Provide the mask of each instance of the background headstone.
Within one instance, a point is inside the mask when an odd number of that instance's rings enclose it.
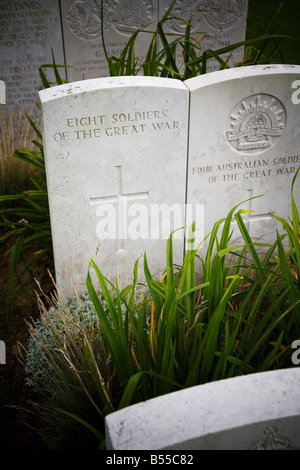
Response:
[[[173,228],[170,220],[174,215],[174,228],[183,227],[184,223],[189,92],[181,81],[151,77],[114,77],[87,80],[40,91],[43,119],[43,132],[55,263],[56,279],[60,291],[67,296],[72,280],[84,290],[89,262],[92,256],[101,271],[114,282],[114,276],[120,274],[122,283],[131,282],[134,262],[146,251],[152,275],[159,276],[165,268],[166,242]],[[174,262],[182,262],[184,243],[183,230],[174,239]],[[157,212],[161,204],[162,214]],[[175,209],[171,216],[167,211]]]
[[[54,53],[57,63],[61,64],[64,62],[62,37],[60,21],[59,0],[30,1],[0,0],[0,79],[6,83],[6,106],[13,105],[18,105],[24,108],[29,107],[37,101],[37,89],[41,84],[38,69],[41,64],[52,63],[51,47]]]
[[[62,19],[66,60],[66,64],[72,66],[67,72],[68,81],[76,81],[85,78],[92,78],[109,76],[109,70],[102,43],[101,24],[101,0],[84,1],[80,0],[63,0],[62,5]],[[131,36],[135,31],[152,23],[147,29],[155,28],[158,20],[158,0],[115,0],[111,1],[105,0],[103,4],[103,32],[106,50],[109,56],[119,57]],[[138,34],[135,44],[135,53],[140,59],[144,58],[151,39],[151,35],[143,32]]]
[[[300,66],[273,65],[267,66],[245,67],[216,72],[185,81],[191,93],[190,104],[189,153],[187,199],[187,204],[204,203],[204,230],[205,236],[211,231],[215,222],[224,217],[237,204],[250,198],[263,195],[242,205],[238,209],[248,209],[254,212],[244,216],[253,241],[273,243],[276,239],[276,226],[281,231],[281,224],[269,214],[272,212],[286,219],[292,216],[290,195],[292,180],[300,163],[300,147],[299,106],[293,103],[292,96],[295,91],[292,87],[293,82],[300,76]],[[294,197],[299,206],[300,200],[300,186],[298,182],[294,189]],[[233,240],[239,237],[234,235]]]
[[[203,37],[197,46],[200,48],[198,55],[208,49],[216,50],[245,40],[247,15],[248,4],[248,0],[232,1],[226,1],[200,0],[196,1],[182,0],[177,1],[170,14],[172,18],[165,23],[164,29],[172,42],[179,35],[184,35],[186,27],[186,22],[191,21],[191,36],[196,39]],[[244,48],[240,47],[230,53],[224,54],[220,57],[226,61],[230,55],[228,63],[231,68],[243,59]],[[160,17],[161,19],[172,3],[172,0],[162,0],[160,3]],[[215,59],[211,58],[207,64],[207,71],[211,72],[220,68],[220,64]],[[177,57],[178,63],[182,63],[182,59],[183,49],[178,46],[177,51],[178,55]]]

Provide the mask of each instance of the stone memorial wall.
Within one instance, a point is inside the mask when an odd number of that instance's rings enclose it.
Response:
[[[59,0],[24,1],[8,0],[1,0],[0,5],[0,79],[6,83],[6,104],[20,106],[27,110],[37,99],[37,91],[41,83],[38,68],[43,64],[52,62],[51,48],[53,49],[57,63],[64,63],[62,34],[60,24]]]

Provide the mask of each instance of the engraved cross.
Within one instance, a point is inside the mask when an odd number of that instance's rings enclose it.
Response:
[[[117,202],[116,226],[117,230],[118,246],[118,250],[124,250],[124,241],[127,237],[127,200],[148,199],[149,197],[149,192],[123,193],[122,166],[115,166],[116,172],[116,194],[112,196],[94,197],[90,197],[90,205],[97,205],[102,203]]]

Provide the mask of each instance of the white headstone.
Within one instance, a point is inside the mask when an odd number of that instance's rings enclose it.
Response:
[[[121,273],[121,281],[132,282],[133,263],[146,251],[151,273],[157,276],[166,267],[165,258],[166,242],[173,228],[183,227],[184,223],[189,93],[184,84],[176,80],[151,77],[114,77],[87,80],[40,91],[42,108],[44,143],[55,263],[56,279],[60,291],[67,296],[72,278],[84,289],[89,262],[92,256],[101,271],[113,281],[115,275]],[[174,262],[181,262],[183,254],[183,231],[177,233],[174,242]]]
[[[197,55],[199,56],[205,51],[209,49],[214,51],[245,40],[248,4],[248,0],[237,1],[233,0],[226,1],[204,0],[191,1],[187,0],[178,0],[170,13],[170,19],[165,22],[164,29],[169,36],[171,42],[180,35],[184,35],[187,24],[191,19],[191,36],[198,40],[201,36],[201,41],[196,44],[200,49]],[[230,53],[222,54],[221,57],[225,62],[229,57],[228,65],[232,67],[243,59],[244,51],[244,47],[239,47]],[[207,64],[207,71],[211,72],[220,68],[220,64],[214,58],[210,58]],[[173,0],[163,0],[160,4],[160,19],[165,14]],[[183,49],[178,46],[178,63],[182,62]]]
[[[237,204],[250,198],[263,195],[240,206],[239,208],[254,211],[244,216],[247,221],[246,225],[254,241],[272,243],[276,240],[276,226],[281,232],[281,224],[269,213],[274,213],[284,218],[291,217],[291,199],[290,195],[292,180],[300,163],[300,134],[299,105],[295,104],[297,89],[293,85],[300,76],[300,66],[272,65],[239,68],[216,72],[185,81],[190,91],[190,118],[187,195],[187,204],[204,203],[204,234],[207,235],[212,229],[214,223],[224,217]],[[298,182],[294,189],[294,196],[299,208],[300,196],[300,186]],[[240,237],[234,234],[233,240]]]
[[[108,415],[106,419],[106,440],[107,450],[260,450],[300,449],[300,367],[289,369],[259,373],[212,382],[168,394],[128,407]],[[191,457],[191,463],[195,463]]]
[[[65,47],[66,63],[73,67],[67,70],[67,77],[69,81],[109,76],[109,70],[102,43],[101,14],[101,0],[93,0],[88,2],[80,0],[63,0],[62,5],[62,19]],[[103,1],[103,32],[106,50],[109,56],[119,57],[133,33],[141,28],[153,29],[158,21],[158,0],[124,0]],[[140,60],[144,58],[151,39],[151,34],[142,32],[138,34],[135,44],[135,54]],[[148,27],[151,23],[155,24]]]

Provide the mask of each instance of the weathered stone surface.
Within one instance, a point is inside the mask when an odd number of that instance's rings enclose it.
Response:
[[[41,84],[39,73],[39,67],[43,64],[52,63],[51,47],[55,56],[56,62],[62,64],[64,60],[63,51],[63,44],[60,23],[59,0],[30,1],[2,0],[0,6],[0,78],[6,85],[6,106],[13,105],[21,107],[28,110],[38,99],[38,88]],[[49,78],[54,74],[48,73]]]
[[[299,427],[300,423],[300,368],[296,368],[258,373],[209,383],[158,397],[113,413],[106,417],[106,442],[108,450],[248,450],[300,449]]]
[[[190,91],[190,114],[187,200],[187,204],[204,203],[204,234],[207,235],[212,229],[214,223],[224,217],[238,203],[249,200],[238,208],[254,211],[244,215],[247,227],[254,241],[272,243],[276,240],[276,226],[281,231],[281,224],[270,213],[274,213],[284,218],[291,216],[291,183],[300,162],[299,105],[295,104],[295,89],[293,85],[300,75],[300,66],[272,65],[239,68],[216,72],[191,79],[184,82]],[[300,204],[300,186],[296,184],[294,190],[295,201]],[[239,232],[234,232],[233,241],[239,237]]]

